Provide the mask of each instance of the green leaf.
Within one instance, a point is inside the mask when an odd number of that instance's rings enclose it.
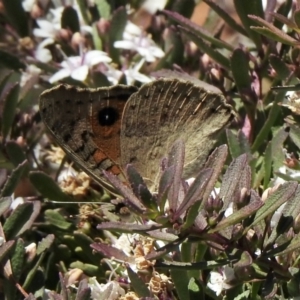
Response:
[[[191,17],[195,7],[195,1],[193,0],[177,0],[175,1],[168,1],[166,8],[167,9],[173,12],[178,13],[184,17],[186,18],[190,18]]]
[[[78,5],[82,16],[86,24],[90,24],[91,20],[91,17],[89,13],[87,2],[84,0],[77,0],[76,2]]]
[[[61,18],[61,26],[62,28],[71,30],[73,33],[78,32],[80,32],[80,27],[79,18],[76,10],[71,6],[66,6],[63,11]]]
[[[189,295],[189,299],[192,300],[205,299],[204,289],[200,282],[193,277],[194,278],[191,278],[188,285]]]
[[[111,8],[109,4],[106,0],[96,0],[94,1],[98,9],[100,16],[100,18],[103,18],[107,20],[110,18],[111,14]]]
[[[10,197],[1,197],[0,200],[0,216],[1,216],[9,209],[12,202],[12,198]]]
[[[232,130],[228,129],[227,128],[226,132],[228,144],[231,156],[233,157],[231,158],[236,158],[242,154],[246,153],[251,154],[251,151],[249,143],[246,137],[243,132],[244,131],[239,130],[237,135],[234,134]]]
[[[62,192],[62,191],[54,180],[49,176],[42,172],[36,171],[32,171],[34,172],[30,172],[29,177],[30,180],[39,193],[43,195],[43,197],[56,201],[68,202],[72,200],[69,196]]]
[[[51,211],[50,209],[45,211],[45,218],[47,222],[60,229],[64,230],[68,230],[72,227],[72,223],[66,221],[65,219],[58,211],[52,210]]]
[[[14,278],[17,281],[15,282],[19,282],[19,280],[23,271],[25,254],[25,247],[24,242],[23,240],[19,238],[15,244],[14,247],[14,251],[12,251],[11,264],[12,269]]]
[[[20,89],[20,87],[18,83],[16,83],[8,92],[5,98],[4,103],[3,112],[2,117],[3,115],[2,124],[2,133],[4,138],[6,138],[11,129],[14,120],[16,108],[17,106]]]
[[[167,56],[162,58],[158,63],[160,66],[159,70],[160,69],[166,67],[172,67],[174,63],[175,64],[182,65],[182,64],[184,60],[184,45],[183,41],[176,28],[171,27],[165,31],[164,36],[164,47],[165,51],[168,55]]]
[[[14,192],[19,182],[26,170],[28,170],[28,162],[26,161],[25,160],[22,164],[18,165],[18,167],[14,169],[12,173],[9,177],[1,191],[1,193],[0,197],[4,197],[11,196]]]
[[[262,18],[263,18],[264,13],[263,12],[261,0],[253,0],[249,1],[239,0],[234,0],[234,5],[237,13],[242,23],[250,38],[255,44],[259,50],[262,46],[261,36],[249,28],[253,25],[254,25],[254,21],[247,16],[252,15],[258,16]]]
[[[1,50],[0,51],[0,65],[2,65],[6,67],[15,71],[20,72],[20,70],[24,70],[26,69],[26,65],[22,62],[20,61],[18,57],[11,54],[5,51]]]
[[[24,227],[26,223],[30,220],[34,214],[34,207],[33,203],[24,203],[19,205],[7,219],[3,227],[4,232],[7,239],[11,239],[16,237],[20,235],[23,231],[28,229]]]
[[[171,268],[170,273],[172,279],[174,284],[180,300],[189,300],[190,298],[188,286],[189,286],[189,279],[187,271],[183,270],[178,270]]]
[[[10,141],[8,141],[5,146],[7,155],[8,155],[10,160],[13,164],[15,166],[17,166],[26,160],[26,156],[23,150],[19,144],[16,141],[12,140]]]
[[[129,266],[129,265],[126,267],[133,289],[140,298],[143,297],[150,297],[150,292],[143,280],[134,272],[132,270]]]
[[[252,80],[250,75],[249,60],[250,60],[248,54],[242,49],[238,48],[234,50],[230,61],[232,73],[236,83],[237,87],[242,95],[244,90],[251,90],[251,86]]]
[[[271,54],[269,58],[269,62],[276,72],[277,76],[278,79],[283,80],[290,76],[291,72],[291,71],[286,64],[280,57],[273,54]]]
[[[199,49],[210,56],[210,57],[222,66],[227,69],[230,69],[230,63],[228,58],[219,52],[215,50],[205,42],[204,41],[200,36],[196,36],[193,32],[180,26],[178,26],[189,38],[190,39],[196,44]]]
[[[101,51],[103,47],[101,38],[100,38],[97,26],[97,23],[94,23],[92,27],[93,28],[92,33],[93,42],[94,44],[95,50],[99,50]]]
[[[291,124],[290,127],[289,136],[293,142],[297,147],[300,151],[300,128],[298,126]]]
[[[280,32],[280,35],[278,32],[274,32],[273,30],[266,28],[251,26],[251,29],[272,40],[275,41],[292,46],[296,46],[300,44],[300,42],[299,42],[286,34],[284,32]],[[274,28],[276,28],[275,26]]]
[[[18,0],[3,0],[2,3],[4,7],[5,12],[5,16],[7,16],[9,20],[12,25],[16,30],[21,37],[26,37],[30,35],[28,23],[29,17],[28,19],[27,15],[22,6],[22,1]]]
[[[297,31],[299,31],[300,29],[300,10],[298,9],[297,9],[294,11],[293,18],[297,26]]]
[[[44,252],[48,251],[53,243],[55,239],[55,238],[54,234],[49,234],[39,242],[37,247],[36,254],[39,255]]]
[[[248,35],[245,29],[239,24],[224,10],[220,7],[217,3],[210,0],[203,0],[203,2],[204,2],[212,8],[221,18],[233,31],[238,32],[245,36],[249,36]]]
[[[277,104],[280,102],[282,102],[285,97],[285,92],[278,92],[274,100],[268,115],[267,119],[264,124],[260,131],[257,135],[255,140],[252,146],[252,153],[256,152],[263,143],[268,140],[268,136],[271,132],[271,128],[276,120],[278,119],[279,111],[280,113],[280,108]]]
[[[120,50],[114,47],[114,42],[116,41],[123,40],[123,34],[127,21],[127,13],[125,8],[121,7],[116,10],[113,15],[112,18],[111,22],[108,36],[109,42],[108,46],[109,50],[109,55],[115,63],[119,64],[120,63],[119,58],[120,60]]]

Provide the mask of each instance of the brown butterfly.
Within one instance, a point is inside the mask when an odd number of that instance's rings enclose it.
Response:
[[[160,160],[167,155],[169,149],[176,140],[180,139],[184,141],[186,150],[184,173],[185,178],[194,176],[205,161],[217,140],[218,135],[230,122],[234,116],[231,105],[227,104],[224,97],[218,89],[189,76],[180,74],[169,78],[162,78],[144,85],[139,89],[133,86],[119,85],[94,89],[84,88],[77,88],[66,85],[59,85],[42,93],[40,97],[40,113],[45,124],[57,142],[78,165],[106,189],[112,190],[111,186],[103,175],[103,170],[107,170],[124,180],[123,170],[128,163],[133,164],[140,174],[152,188],[157,186]]]

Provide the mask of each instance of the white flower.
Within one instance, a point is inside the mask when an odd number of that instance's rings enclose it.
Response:
[[[49,80],[50,84],[56,82],[70,76],[72,78],[79,81],[83,81],[87,78],[90,68],[96,65],[104,62],[105,63],[111,62],[111,58],[104,52],[96,50],[94,50],[84,53],[80,56],[69,57],[64,61],[61,64],[62,69],[55,73]]]
[[[22,0],[22,5],[23,9],[27,12],[31,12],[31,11],[33,7],[36,2],[36,0],[24,0],[23,2]]]
[[[109,64],[105,63],[101,63],[97,68],[97,70],[104,74],[110,82],[114,85],[118,84],[119,81],[123,73],[122,72],[122,71],[116,69],[112,66]]]
[[[213,271],[211,271],[210,275],[210,279],[208,283],[207,282],[207,287],[208,287],[215,292],[218,297],[224,289],[229,289],[232,287],[228,282],[235,278],[233,269],[227,266],[225,266],[221,272],[221,273]]]
[[[164,52],[155,44],[153,40],[142,31],[139,27],[132,23],[128,22],[125,28],[123,35],[124,40],[115,42],[113,47],[123,49],[132,50],[137,52],[148,62],[155,62],[156,58],[160,58],[164,56]]]
[[[167,1],[165,0],[145,0],[142,5],[142,8],[147,11],[151,14],[154,14],[158,11],[156,10],[160,10],[164,9],[164,8],[167,3]]]
[[[37,19],[36,21],[39,27],[40,28],[36,28],[33,30],[33,34],[37,37],[44,38],[50,38],[55,39],[57,36],[61,27],[60,23],[57,23],[53,22],[43,19]]]
[[[133,81],[138,81],[143,83],[147,83],[152,81],[153,80],[149,77],[139,72],[140,69],[144,63],[144,60],[141,60],[140,62],[133,67],[131,67],[128,69],[124,71],[124,73],[126,77],[127,83],[129,85],[131,85],[135,82]]]
[[[51,38],[47,38],[38,45],[36,50],[35,53],[35,58],[39,61],[45,63],[49,62],[52,60],[52,56],[50,51],[45,47],[54,43],[54,40]]]
[[[119,299],[120,296],[125,296],[125,292],[116,281],[111,281],[105,284],[99,284],[96,279],[95,277],[89,279],[89,286],[91,289],[91,299],[104,300],[114,300]]]

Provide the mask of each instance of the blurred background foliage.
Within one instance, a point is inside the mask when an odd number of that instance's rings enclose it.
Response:
[[[284,299],[295,299],[300,295],[299,274],[299,215],[300,211],[299,164],[300,133],[299,124],[299,84],[300,40],[299,1],[253,0],[204,1],[184,0],[154,1],[95,1],[1,0],[0,5],[0,127],[1,132],[0,165],[1,198],[0,203],[0,248],[1,272],[0,297],[7,299],[120,299]],[[162,174],[159,193],[152,195],[135,170],[130,167],[126,170],[133,191],[110,179],[126,199],[125,203],[106,192],[86,175],[80,172],[46,134],[38,109],[38,99],[41,92],[59,82],[85,87],[100,87],[119,83],[140,85],[151,80],[153,73],[162,69],[171,69],[189,74],[219,88],[236,112],[236,119],[220,139],[219,146],[214,152],[189,189],[181,179],[184,147],[179,141],[170,151],[179,161]],[[125,255],[122,246],[116,247],[116,241],[123,237],[122,233],[137,234],[130,244],[131,252]]]

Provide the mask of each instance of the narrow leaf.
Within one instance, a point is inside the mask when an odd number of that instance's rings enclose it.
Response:
[[[263,220],[265,218],[272,215],[283,203],[287,202],[290,198],[294,196],[297,186],[298,186],[296,182],[288,182],[286,183],[285,183],[281,186],[272,194],[266,199],[264,206],[260,208],[257,212],[254,220],[251,226],[252,226]],[[248,229],[245,229],[245,233],[246,231]]]
[[[17,106],[20,88],[20,86],[17,82],[9,91],[6,96],[4,102],[4,104],[2,116],[3,116],[2,123],[2,133],[4,138],[6,138],[11,129],[14,120],[16,108]]]
[[[28,167],[28,163],[29,162],[25,161],[19,165],[18,166],[18,167],[14,169],[12,173],[8,178],[2,190],[1,189],[1,193],[0,197],[4,197],[11,196],[14,192],[20,180],[27,169]]]
[[[58,186],[56,182],[49,176],[42,172],[36,171],[34,171],[29,173],[29,178],[31,182],[37,190],[40,193],[46,198],[57,201],[64,201],[68,202],[71,201],[71,198],[62,192],[62,191]]]

